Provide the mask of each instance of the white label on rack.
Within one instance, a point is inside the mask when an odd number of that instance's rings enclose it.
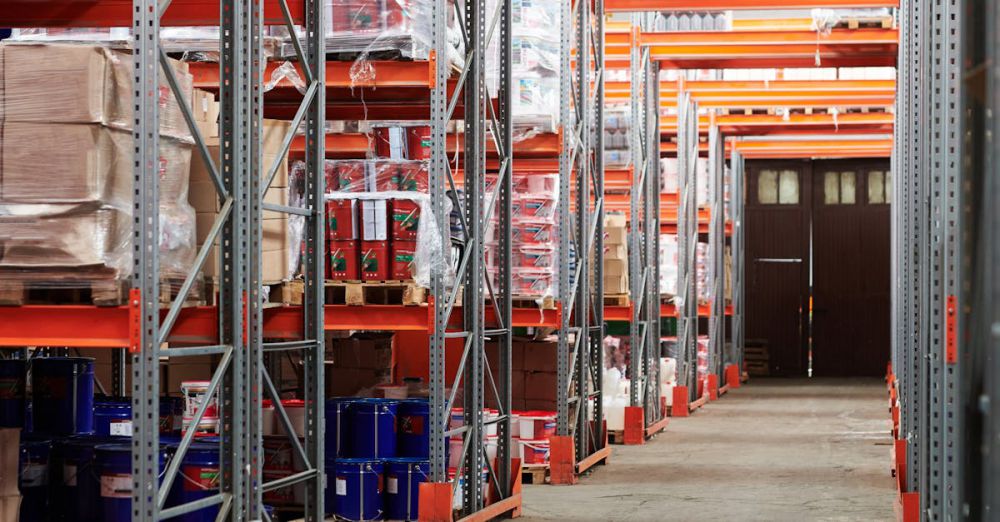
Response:
[[[66,486],[74,487],[77,486],[77,466],[69,464],[63,464],[63,476],[64,482]]]
[[[347,496],[347,483],[346,479],[336,478],[336,496]]]
[[[388,494],[398,494],[398,477],[387,477],[387,483],[386,488]]]
[[[110,422],[110,436],[133,436],[132,424],[132,420],[119,420]]]
[[[108,474],[100,476],[100,491],[101,497],[108,498],[132,498],[132,477],[128,474]]]

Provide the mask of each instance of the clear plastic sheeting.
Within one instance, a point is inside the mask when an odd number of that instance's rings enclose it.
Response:
[[[361,55],[356,59],[364,61],[383,55],[388,58],[428,59],[432,45],[432,16],[433,2],[429,0],[324,0],[326,14],[326,51],[331,54]],[[294,46],[285,26],[271,27],[271,34],[284,40],[279,54],[284,57],[295,56]],[[448,39],[454,49],[458,49],[461,36],[454,18],[454,9],[448,9],[453,17],[449,20]],[[296,26],[296,36],[304,42],[303,29]],[[461,60],[461,54],[456,52],[446,58]]]
[[[11,41],[34,42],[101,43],[112,47],[124,49],[129,48],[133,39],[130,27],[104,27],[102,28],[31,28],[13,29]],[[169,53],[182,52],[201,52],[218,53],[220,42],[219,27],[193,27],[173,26],[160,28],[160,42],[163,49]],[[265,56],[273,56],[278,49],[277,39],[265,36],[262,41],[262,48]],[[209,61],[218,61],[217,55]]]
[[[7,287],[49,287],[86,286],[95,281],[120,280],[129,277],[132,266],[133,211],[132,56],[100,45],[35,43],[0,44],[0,69],[4,87],[0,94],[0,285]],[[195,212],[188,202],[192,139],[172,90],[164,81],[159,88],[160,135],[159,144],[160,235],[159,240],[161,274],[166,278],[182,278],[189,270],[195,255]],[[172,62],[187,104],[193,95],[191,78],[184,63]]]

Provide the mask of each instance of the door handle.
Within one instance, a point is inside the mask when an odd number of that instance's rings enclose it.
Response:
[[[802,263],[802,258],[757,258],[753,261],[761,263]]]

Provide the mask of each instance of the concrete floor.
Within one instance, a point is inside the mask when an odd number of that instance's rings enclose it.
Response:
[[[644,446],[615,446],[610,465],[597,468],[575,486],[527,485],[524,492],[524,522],[548,520],[597,521],[671,520],[676,521],[873,521],[893,520],[894,485],[889,473],[891,439],[884,382],[877,380],[798,380],[756,379],[685,418],[672,419],[664,432]]]

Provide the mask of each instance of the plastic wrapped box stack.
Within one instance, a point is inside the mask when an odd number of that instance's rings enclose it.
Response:
[[[426,287],[429,263],[421,261],[433,258],[442,235],[433,232],[430,220],[421,218],[429,214],[427,159],[430,155],[430,127],[425,123],[387,123],[373,125],[374,146],[370,154],[378,159],[360,160],[329,160],[325,161],[328,248],[327,279],[353,281],[414,280]],[[300,170],[303,165],[297,162],[292,171]]]
[[[604,155],[606,168],[627,168],[631,163],[631,110],[629,105],[615,105],[606,107],[605,112],[604,140],[605,146]]]
[[[515,174],[512,181],[514,194],[511,218],[511,238],[512,262],[511,266],[512,294],[516,297],[541,298],[555,295],[557,287],[558,239],[557,232],[558,174]],[[496,217],[486,231],[485,260],[494,288],[496,283],[498,244],[496,238],[498,223]],[[495,175],[487,175],[487,194],[492,194],[497,180]]]
[[[0,287],[18,295],[23,287],[91,287],[95,302],[120,300],[120,282],[128,278],[132,264],[132,77],[132,55],[93,45],[11,43],[0,46],[0,69],[4,82],[0,101]],[[160,267],[164,279],[183,278],[193,262],[195,242],[195,214],[188,202],[188,182],[193,141],[171,90],[161,77],[159,114],[160,118]],[[188,101],[192,94],[192,79],[183,63],[171,62]]]

